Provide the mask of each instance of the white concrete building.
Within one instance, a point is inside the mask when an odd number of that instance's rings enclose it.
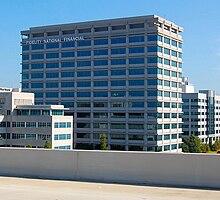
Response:
[[[35,148],[43,148],[46,141],[51,141],[53,149],[72,149],[73,139],[73,116],[64,116],[64,110],[68,110],[62,105],[34,105],[34,93],[26,93],[22,92],[18,89],[0,88],[0,136],[1,134],[0,146],[20,147],[24,147],[31,146]]]

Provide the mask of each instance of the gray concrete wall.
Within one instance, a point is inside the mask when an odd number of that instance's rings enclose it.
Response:
[[[136,184],[165,185],[176,186],[199,187],[220,188],[220,155],[193,154],[173,153],[158,153],[136,152],[117,152],[109,151],[105,152],[99,151],[85,151],[81,150],[67,151],[51,150],[29,149],[0,148],[0,175],[47,178],[62,179],[109,182]]]

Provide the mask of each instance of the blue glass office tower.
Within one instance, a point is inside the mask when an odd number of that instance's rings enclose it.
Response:
[[[22,38],[22,90],[26,92],[35,92],[36,104],[62,104],[71,109],[69,114],[74,114],[74,145],[83,146],[92,144],[94,146],[100,142],[100,134],[105,133],[110,149],[117,150],[173,151],[174,152],[181,151],[182,115],[182,90],[181,86],[182,66],[182,40],[181,33],[183,29],[175,24],[157,16],[144,16],[76,23],[49,26],[35,27],[21,32]]]

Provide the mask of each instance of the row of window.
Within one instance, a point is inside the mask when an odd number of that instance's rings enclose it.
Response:
[[[109,41],[108,38],[98,39],[93,39],[94,45],[106,45],[110,43],[111,44],[122,44],[127,42],[131,43],[144,42],[156,42],[154,41],[164,42],[165,44],[172,45],[172,46],[182,48],[182,42],[178,42],[167,37],[163,37],[159,35],[149,35],[145,38],[146,37],[140,35],[138,36],[129,37],[127,41],[126,38],[127,37],[119,37],[111,38],[109,43]],[[76,43],[78,47],[85,46],[90,46],[92,45],[92,41],[90,40],[81,40],[83,41],[71,42],[62,42],[61,44],[61,48],[65,48],[77,46],[74,44]],[[50,44],[46,44],[46,49],[60,48],[59,47],[59,43],[48,43]],[[44,44],[33,44],[32,46],[31,44],[31,49],[34,50],[44,49]],[[22,48],[23,51],[30,50],[29,45],[23,45]]]
[[[26,127],[25,128],[31,127],[32,128],[47,128],[51,127],[51,123],[47,122],[12,122],[12,127],[22,128]]]
[[[64,115],[64,111],[62,110],[51,110],[53,111],[47,110],[37,110],[21,109],[17,109],[16,111],[16,115],[35,115],[40,116],[44,115],[42,116],[47,115],[45,116],[54,115]]]
[[[54,124],[54,128],[71,128],[71,122],[55,122]]]
[[[182,124],[172,123],[174,124],[147,124],[147,130],[156,130],[169,129],[173,129],[182,128]],[[124,123],[110,123],[110,128],[113,129],[126,129],[126,124]],[[144,124],[130,124],[129,122],[128,127],[128,129],[139,130],[144,130]],[[107,129],[108,127],[108,123],[93,123],[93,128],[103,129]],[[91,123],[77,123],[77,128],[91,128]]]
[[[180,62],[175,61],[167,59],[164,59],[160,57],[148,57],[146,61],[149,64],[162,64],[170,66],[170,65],[174,67],[178,67],[182,68],[182,63]],[[128,64],[132,65],[133,64],[145,64],[145,58],[141,57],[137,57],[139,58],[129,58],[128,60]],[[118,58],[116,59],[111,59],[110,61],[110,65],[126,65],[126,59],[122,58]],[[98,60],[94,60],[93,62],[94,66],[106,66],[109,64],[108,59],[100,59]],[[89,60],[84,60],[86,61],[77,61],[77,67],[90,67],[92,64],[93,63]],[[55,63],[46,63],[46,68],[59,68],[59,63],[57,62]],[[44,59],[44,54],[33,54],[32,56],[32,60]],[[22,55],[23,61],[25,60],[29,60],[29,55]],[[39,65],[39,63],[36,67],[38,67],[42,69],[43,68],[43,64]],[[73,63],[69,66],[73,67],[75,66],[74,62],[71,62]],[[63,65],[61,62],[61,67],[63,67]],[[33,65],[36,70],[35,66],[37,64]],[[55,58],[59,58],[57,57],[52,57]],[[64,62],[65,64],[68,62]]]
[[[71,148],[71,146],[70,145],[67,145],[63,146],[55,146],[54,149],[66,150],[70,150]]]
[[[49,140],[51,139],[51,135],[37,134],[28,134],[16,133],[12,133],[12,139],[20,139],[35,140]]]
[[[182,58],[182,53],[177,51],[166,48],[163,48],[159,46],[148,46],[145,50],[145,47],[140,46],[138,47],[129,47],[127,52],[125,47],[123,47],[107,50],[109,49],[99,49],[92,51],[88,50],[73,52],[75,51],[68,51],[62,52],[59,54],[58,52],[52,53],[46,53],[46,59],[55,58],[71,58],[76,56],[78,57],[82,57],[91,56],[92,54],[95,56],[108,56],[109,52],[112,55],[117,55],[126,54],[126,52],[130,54],[150,53],[154,53],[158,52],[162,53],[176,57]],[[43,54],[32,54],[31,58],[34,60],[35,59],[42,59],[44,58]]]
[[[70,140],[71,138],[71,134],[55,134],[54,136],[54,140]]]

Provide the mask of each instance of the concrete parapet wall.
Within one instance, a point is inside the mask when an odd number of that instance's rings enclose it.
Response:
[[[59,179],[77,180],[125,183],[132,184],[141,184],[195,187],[220,188],[220,155],[196,154],[170,153],[127,152],[107,151],[90,151],[78,150],[68,151],[56,150],[26,149],[4,148],[0,148],[0,175],[27,177],[31,177]]]

